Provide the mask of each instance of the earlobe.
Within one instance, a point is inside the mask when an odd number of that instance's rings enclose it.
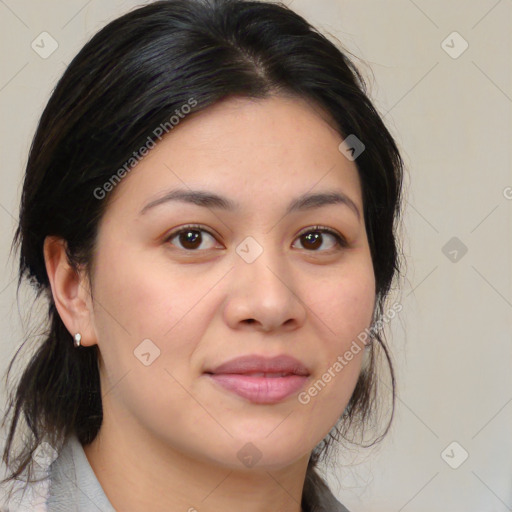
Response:
[[[44,252],[45,264],[51,288],[53,299],[58,312],[65,326],[73,337],[76,332],[81,332],[81,345],[92,345],[96,342],[94,330],[92,328],[92,312],[89,307],[88,295],[89,291],[83,279],[70,264],[66,252],[67,242],[58,236],[47,236],[44,242]]]

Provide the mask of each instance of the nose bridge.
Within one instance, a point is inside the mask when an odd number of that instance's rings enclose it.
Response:
[[[258,240],[252,236],[248,236],[237,245],[236,250],[237,258],[235,258],[235,273],[240,281],[249,284],[252,291],[256,291],[257,288],[262,288],[272,295],[286,295],[291,292],[283,282],[286,282],[289,272],[286,271],[286,263],[285,258],[270,232],[265,235],[258,235]]]
[[[291,320],[302,323],[304,315],[303,306],[296,295],[292,274],[288,267],[289,263],[271,233],[264,235],[248,236],[237,245],[232,276],[232,283],[227,313],[231,324],[237,324],[242,321],[251,320],[258,322],[265,329],[275,328]]]

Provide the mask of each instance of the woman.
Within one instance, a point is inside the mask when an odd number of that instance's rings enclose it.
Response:
[[[382,334],[375,326],[384,315],[384,303],[399,268],[396,228],[400,212],[402,161],[393,139],[367,97],[362,78],[344,54],[302,18],[282,5],[238,0],[171,0],[154,2],[114,20],[91,39],[69,65],[46,106],[32,144],[24,182],[16,244],[20,246],[20,281],[26,276],[49,303],[49,329],[22,376],[10,400],[8,412],[13,411],[4,456],[14,488],[2,510],[120,510],[124,511],[215,510],[282,511],[347,510],[332,494],[316,469],[334,440],[354,438],[374,424],[379,354],[388,361],[395,398],[393,368]],[[14,453],[14,437],[20,430],[20,413],[29,423],[22,451]]]

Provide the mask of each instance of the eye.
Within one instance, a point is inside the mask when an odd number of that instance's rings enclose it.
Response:
[[[180,249],[192,251],[198,249],[205,240],[203,233],[206,234],[206,238],[215,241],[215,237],[201,226],[197,225],[188,225],[172,232],[165,240],[166,242],[170,242],[176,237],[181,245]],[[202,249],[210,249],[214,246],[210,246]]]
[[[299,235],[299,238],[304,249],[311,249],[315,252],[326,252],[334,248],[340,249],[348,246],[346,239],[336,231],[326,227],[320,226],[314,226],[302,231]],[[319,251],[315,250],[323,245],[325,235],[327,235],[333,239],[334,239],[334,243],[324,251]]]
[[[336,231],[326,227],[320,226],[313,226],[304,230],[299,234],[298,238],[305,249],[315,252],[326,252],[334,248],[338,249],[349,246],[345,238]],[[180,245],[178,248],[188,251],[194,251],[200,248],[202,243],[206,241],[203,234],[206,234],[206,240],[210,239],[210,244],[216,240],[214,236],[210,232],[199,225],[187,225],[172,232],[164,241],[169,242],[173,245],[172,240],[177,239]],[[316,250],[322,246],[326,235],[328,235],[334,242],[322,251]],[[207,247],[203,247],[203,250],[212,249],[214,245]]]

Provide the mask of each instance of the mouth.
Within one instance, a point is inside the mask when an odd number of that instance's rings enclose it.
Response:
[[[302,363],[293,357],[284,355],[273,358],[255,355],[233,359],[205,373],[217,387],[223,391],[235,394],[253,403],[264,404],[278,403],[303,388],[310,375],[308,368]]]

